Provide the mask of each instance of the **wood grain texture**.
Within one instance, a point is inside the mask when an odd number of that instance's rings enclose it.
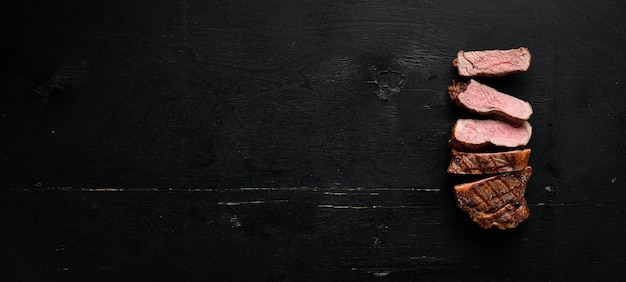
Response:
[[[134,278],[181,277],[229,280],[347,280],[394,279],[453,280],[615,280],[623,275],[626,198],[625,180],[626,136],[625,56],[626,4],[616,1],[499,1],[300,1],[72,1],[61,4],[36,1],[12,1],[2,4],[0,29],[4,34],[0,80],[0,211],[6,231],[1,232],[0,272],[18,278]],[[452,201],[452,184],[465,179],[447,175],[450,129],[456,119],[472,116],[451,106],[446,89],[457,76],[451,62],[458,50],[528,47],[533,55],[529,72],[480,81],[533,104],[530,166],[534,169],[526,194],[532,217],[514,230],[503,232],[484,231],[473,225]]]
[[[3,272],[10,274],[29,272],[25,277],[94,277],[162,278],[257,279],[268,280],[373,279],[382,276],[394,279],[433,279],[478,281],[495,277],[508,280],[549,279],[565,279],[574,275],[590,279],[608,279],[624,272],[619,266],[625,250],[623,245],[610,245],[605,242],[620,242],[623,205],[532,204],[533,217],[513,231],[482,230],[464,218],[466,215],[448,205],[451,196],[448,191],[409,189],[323,189],[301,188],[286,189],[268,188],[264,189],[243,189],[101,192],[8,192],[3,194],[2,202],[7,232],[3,233]],[[578,223],[594,220],[595,228],[586,228]],[[606,213],[606,217],[594,219],[587,214]],[[574,272],[562,271],[573,266],[582,267]]]

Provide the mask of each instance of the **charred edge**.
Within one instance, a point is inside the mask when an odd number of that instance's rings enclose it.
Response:
[[[510,149],[508,148],[500,148],[496,146],[489,142],[477,144],[464,143],[464,142],[457,140],[453,135],[449,143],[449,147],[458,151],[465,152],[498,152],[498,150]]]
[[[452,83],[453,84],[448,87],[448,92],[450,96],[451,99],[456,100],[458,95],[466,90],[469,83],[468,82],[460,81],[453,80]]]
[[[472,144],[463,142],[456,139],[453,134],[451,138],[448,142],[449,148],[456,150],[460,152],[473,153],[494,153],[507,152],[513,150],[524,150],[525,146],[510,147],[502,146],[498,146],[490,142]]]
[[[521,162],[523,161],[523,157],[525,153],[524,151],[520,151],[522,152],[520,154],[512,153],[504,153],[503,156],[505,159],[507,163],[507,166],[514,168]]]
[[[491,111],[486,113],[486,115],[492,116],[493,118],[507,123],[515,127],[520,127],[518,126],[522,125],[525,120],[514,117],[507,114],[503,112],[497,111]]]

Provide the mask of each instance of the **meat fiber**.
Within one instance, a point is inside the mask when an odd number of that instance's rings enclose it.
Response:
[[[461,152],[454,150],[451,151],[451,160],[447,172],[453,174],[492,174],[523,170],[527,166],[530,157],[531,149],[526,149],[522,150],[516,150],[503,152],[483,153],[473,153]]]
[[[460,209],[469,215],[471,219],[481,227],[487,229],[493,227],[501,229],[513,228],[530,216],[530,212],[527,205],[524,195],[527,183],[532,173],[532,169],[529,165],[524,170],[496,175],[485,179],[469,183],[454,185],[454,193],[457,204]]]
[[[492,117],[496,119],[504,121],[518,127],[523,122],[529,119],[533,112],[531,105],[527,102],[507,94],[500,92],[493,88],[478,82],[472,79],[468,82],[454,82],[448,89],[451,100],[454,104],[461,108],[480,115],[484,115]]]
[[[453,64],[458,68],[459,75],[468,77],[473,76],[501,76],[509,74],[527,71],[530,65],[531,59],[531,55],[528,49],[524,47],[517,48],[519,49],[499,50],[469,51],[459,51],[456,59],[453,60]]]
[[[525,146],[530,140],[532,133],[532,126],[525,120],[520,126],[516,127],[504,122],[495,120],[459,119],[454,125],[452,129],[452,135],[449,144],[450,148],[461,151],[482,151],[491,148],[516,148]]]

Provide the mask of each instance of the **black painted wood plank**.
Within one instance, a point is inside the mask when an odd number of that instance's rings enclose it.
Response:
[[[3,39],[0,77],[0,207],[6,231],[1,233],[3,273],[29,278],[52,277],[152,278],[167,277],[286,280],[366,280],[382,278],[437,280],[612,280],[623,275],[624,200],[626,101],[624,93],[624,3],[613,1],[500,1],[412,1],[221,1],[72,1],[61,4],[18,1],[3,3],[0,17]],[[531,165],[534,171],[526,194],[533,216],[516,229],[504,232],[478,229],[456,208],[452,199],[451,184],[463,180],[446,175],[450,127],[457,118],[471,116],[451,106],[445,89],[456,75],[450,62],[458,50],[520,47],[529,47],[534,57],[529,72],[481,81],[530,102],[534,109]]]
[[[7,232],[2,234],[3,272],[64,277],[88,277],[94,275],[129,275],[133,277],[175,277],[188,275],[193,278],[246,279],[371,279],[382,276],[399,278],[483,280],[492,277],[515,280],[558,280],[584,277],[588,279],[608,279],[624,272],[619,266],[625,250],[623,245],[612,245],[605,242],[619,242],[624,234],[622,226],[625,209],[623,204],[606,205],[544,204],[532,205],[533,217],[516,229],[507,231],[483,230],[468,221],[465,215],[447,205],[450,192],[436,190],[378,189],[313,189],[309,188],[271,189],[267,188],[190,191],[61,192],[7,192],[2,196],[3,216]],[[606,214],[600,219],[592,214]]]

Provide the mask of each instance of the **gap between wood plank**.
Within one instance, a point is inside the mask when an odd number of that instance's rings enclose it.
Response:
[[[157,192],[225,192],[248,191],[310,191],[315,192],[322,191],[326,194],[338,196],[344,195],[348,192],[365,192],[388,191],[434,192],[441,192],[442,189],[436,188],[410,188],[394,187],[372,188],[367,187],[345,188],[317,187],[249,187],[227,188],[159,188],[155,187],[145,188],[125,188],[103,187],[39,187],[35,188],[8,188],[3,190],[7,191],[22,192],[56,191],[69,192]],[[335,192],[337,191],[345,191],[343,192]]]

